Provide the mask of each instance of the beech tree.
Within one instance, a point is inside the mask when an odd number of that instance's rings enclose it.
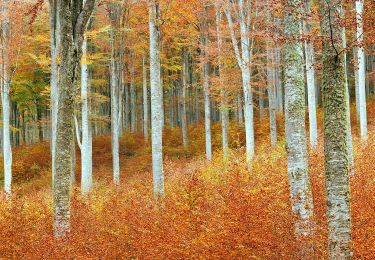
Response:
[[[238,65],[241,69],[243,86],[244,106],[246,140],[246,152],[247,160],[252,160],[254,156],[255,143],[254,140],[254,125],[253,102],[253,98],[251,86],[251,70],[250,66],[253,49],[253,41],[250,37],[250,33],[252,24],[252,13],[251,15],[252,5],[250,0],[239,0],[237,1],[228,1],[224,9],[227,19],[233,47],[235,55]],[[232,15],[232,13],[236,13],[236,18],[240,26],[240,49],[239,47]]]
[[[1,37],[2,49],[2,68],[1,93],[2,107],[3,123],[2,127],[3,133],[2,135],[3,139],[2,145],[3,145],[4,173],[4,190],[7,195],[11,195],[12,175],[12,156],[10,124],[10,95],[11,79],[9,61],[9,39],[11,31],[10,22],[8,18],[9,14],[9,0],[2,0],[2,5],[1,9],[2,19],[1,23],[2,31]]]
[[[301,41],[301,34],[302,22],[298,15],[303,13],[302,4],[302,0],[288,0],[284,6],[284,31],[286,38],[283,49],[284,67],[285,97],[285,118],[286,146],[288,158],[288,174],[290,187],[292,210],[295,217],[295,232],[298,238],[311,238],[313,231],[313,207],[312,194],[308,170],[306,133],[305,126],[305,90],[303,60],[303,45]],[[306,258],[312,257],[312,249],[307,246],[302,248],[300,254]]]
[[[345,80],[345,59],[343,47],[342,3],[338,0],[322,0],[320,2],[322,41],[323,41],[322,58],[323,68],[322,88],[324,119],[324,141],[325,167],[327,198],[328,240],[328,249],[329,259],[351,259],[352,255],[351,248],[351,224],[350,201],[349,178],[349,154],[347,142],[348,130],[348,120],[347,92]]]
[[[58,5],[53,7],[53,13],[58,11],[60,27],[60,44],[61,48],[59,55],[61,62],[64,66],[59,67],[58,94],[58,111],[57,116],[58,118],[56,131],[55,164],[55,174],[53,184],[54,231],[55,237],[64,237],[70,229],[70,182],[72,159],[72,147],[74,138],[73,131],[74,108],[79,70],[79,66],[82,54],[82,46],[84,39],[84,33],[96,2],[95,0],[87,0],[84,5],[81,0],[61,0]]]
[[[160,49],[160,21],[161,17],[160,2],[157,0],[148,0],[149,22],[150,48],[150,74],[151,96],[151,116],[152,138],[152,164],[153,172],[154,192],[154,196],[156,200],[159,198],[164,196],[164,184],[163,161],[162,138],[163,124],[163,92],[161,80]]]

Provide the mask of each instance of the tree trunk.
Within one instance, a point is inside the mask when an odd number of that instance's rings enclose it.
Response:
[[[246,23],[251,15],[251,6],[245,7],[243,1],[239,1],[238,8],[236,11],[240,25],[241,42],[240,42],[242,53],[240,53],[233,23],[231,11],[230,7],[225,9],[230,31],[232,43],[237,61],[238,64],[241,69],[243,86],[244,102],[245,127],[246,139],[246,157],[248,161],[252,160],[254,156],[255,145],[254,136],[254,120],[253,101],[251,85],[251,72],[250,65],[253,47],[253,43],[250,39],[249,32],[250,34],[250,24]]]
[[[149,123],[148,104],[148,99],[147,80],[147,74],[146,61],[146,57],[144,53],[143,58],[143,129],[145,141],[148,142],[149,134],[148,135],[149,126],[148,121]]]
[[[342,8],[340,0],[321,0],[321,13],[322,17],[321,26],[323,37],[322,61],[323,61],[322,89],[324,116],[324,135],[325,169],[327,194],[328,242],[328,249],[329,259],[352,259],[351,244],[351,226],[349,184],[349,158],[347,142],[348,130],[348,118],[347,93],[345,81],[345,69],[342,38],[343,32],[341,12]]]
[[[113,24],[110,34],[111,55],[110,70],[110,74],[111,96],[111,129],[112,149],[113,171],[113,180],[116,186],[120,184],[120,174],[119,151],[119,121],[118,117],[119,111],[118,102],[119,92],[119,88],[116,75],[115,49],[115,29]],[[110,13],[111,11],[112,21],[114,22],[116,16],[115,14],[117,6],[113,1],[111,4],[111,8]]]
[[[302,11],[302,0],[289,0],[285,3],[284,12],[285,16],[284,21],[285,28],[284,29],[285,34],[288,39],[284,46],[283,51],[285,74],[284,72],[285,92],[285,116],[286,144],[288,160],[288,174],[290,186],[292,210],[295,217],[295,233],[298,238],[307,239],[311,238],[313,231],[313,205],[311,188],[308,170],[306,133],[305,124],[305,90],[304,77],[303,44],[299,40],[301,30],[302,26],[302,22],[298,16],[298,11]],[[304,258],[310,258],[314,255],[309,241],[300,248],[299,254]]]
[[[216,23],[217,39],[218,61],[219,65],[218,73],[220,85],[221,97],[221,107],[220,109],[221,113],[222,135],[222,140],[223,154],[224,158],[228,157],[229,148],[228,141],[229,114],[229,110],[227,102],[227,92],[222,80],[222,60],[221,56],[223,39],[222,38],[221,26],[222,20],[222,15],[220,7],[216,7]]]
[[[358,45],[357,49],[358,75],[358,94],[359,104],[360,126],[360,132],[362,140],[367,138],[367,123],[366,100],[366,87],[365,85],[366,79],[365,56],[363,42],[363,0],[356,0],[356,8],[357,30],[357,39]]]
[[[201,26],[201,44],[203,56],[202,73],[203,84],[204,94],[204,100],[205,122],[205,137],[206,157],[207,161],[212,159],[212,154],[211,131],[211,106],[210,101],[209,78],[209,73],[208,54],[206,49],[208,44],[208,25],[206,15],[206,10],[204,10],[203,15]]]
[[[130,117],[131,129],[131,133],[135,133],[136,131],[136,99],[135,80],[135,74],[134,53],[133,53],[130,55],[132,60],[133,60],[130,66],[131,66],[130,71],[131,76],[130,87]]]
[[[10,124],[10,79],[8,74],[9,64],[9,55],[8,51],[9,37],[10,32],[8,16],[8,0],[2,0],[2,32],[3,48],[2,52],[3,57],[2,68],[3,75],[2,76],[2,84],[1,95],[2,101],[3,123],[2,130],[3,128],[3,143],[4,177],[4,189],[5,193],[9,196],[11,195],[12,175],[12,156]]]
[[[160,12],[160,3],[156,0],[148,0],[149,18],[150,44],[150,74],[151,96],[151,110],[152,142],[152,158],[154,193],[155,200],[158,200],[159,198],[164,196],[164,184],[163,161],[162,145],[163,121],[163,91],[161,81],[160,47],[160,29],[159,24],[161,15]]]
[[[61,64],[65,64],[60,69],[60,75],[58,83],[58,107],[56,137],[55,166],[55,175],[53,185],[54,231],[55,237],[64,237],[70,229],[70,189],[71,167],[73,158],[72,154],[73,127],[74,107],[77,84],[77,78],[82,51],[83,35],[95,5],[95,0],[87,0],[84,5],[78,0],[72,3],[71,0],[60,1],[60,10],[59,14],[61,43]],[[56,7],[54,7],[54,12],[57,12]]]
[[[306,74],[307,81],[308,103],[309,120],[309,124],[310,144],[313,149],[316,149],[318,142],[318,136],[316,112],[315,81],[314,56],[314,52],[313,43],[310,38],[304,41],[305,52]],[[311,32],[311,22],[308,20],[304,22],[304,29],[305,33],[309,35]],[[305,11],[308,16],[311,14],[310,8],[311,4],[310,5],[310,0],[306,0],[305,3]]]
[[[83,54],[81,66],[81,92],[82,114],[82,134],[81,157],[81,189],[82,193],[86,193],[90,191],[92,187],[92,156],[91,145],[92,141],[90,131],[91,133],[91,126],[89,116],[90,111],[89,102],[89,75],[87,61],[87,38],[85,38],[82,46],[82,50]]]
[[[188,148],[187,123],[186,114],[186,99],[187,71],[187,57],[186,50],[184,50],[182,56],[182,68],[181,75],[182,83],[180,97],[180,114],[181,122],[182,136],[184,150]]]
[[[268,47],[267,50],[267,79],[268,87],[269,105],[269,109],[270,131],[270,136],[271,146],[275,146],[277,142],[277,132],[276,111],[276,94],[275,83],[274,78],[275,70],[272,63],[273,63],[273,49],[272,49]]]
[[[51,77],[50,81],[51,95],[51,149],[52,171],[52,181],[54,180],[55,172],[55,164],[56,138],[57,122],[58,100],[58,70],[59,72],[58,58],[60,42],[60,24],[59,20],[60,4],[58,0],[49,0],[50,34],[51,58]]]

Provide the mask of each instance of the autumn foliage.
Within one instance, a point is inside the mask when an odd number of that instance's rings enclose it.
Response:
[[[294,236],[287,176],[286,154],[283,141],[271,149],[267,138],[268,126],[266,120],[257,122],[257,155],[251,166],[246,163],[240,146],[244,140],[242,128],[234,125],[230,132],[232,152],[228,160],[224,161],[219,151],[211,163],[199,158],[204,148],[203,130],[201,126],[191,128],[189,132],[191,140],[189,151],[183,151],[180,129],[165,129],[165,153],[166,197],[160,204],[155,205],[152,195],[152,179],[150,169],[150,149],[139,134],[126,134],[121,141],[122,184],[117,189],[111,185],[111,164],[110,141],[109,137],[97,137],[94,141],[94,175],[96,182],[93,192],[88,197],[82,197],[77,189],[73,191],[71,212],[72,222],[70,235],[62,241],[53,239],[52,227],[53,219],[49,164],[49,144],[43,143],[15,150],[15,169],[16,186],[12,200],[8,201],[4,198],[0,200],[0,258],[20,258],[24,259],[57,258],[67,256],[71,258],[182,259],[296,259],[297,242]],[[375,151],[374,119],[375,115],[374,102],[369,103],[369,118],[371,133],[367,142],[362,144],[355,138],[355,175],[351,177],[351,204],[353,220],[353,250],[356,259],[372,259],[375,255],[375,221],[374,217],[375,170],[373,166],[373,155]],[[313,242],[316,252],[316,259],[327,258],[327,233],[323,148],[321,144],[317,152],[310,151],[310,173],[312,178],[316,229]],[[213,127],[215,147],[220,149],[220,125]],[[80,164],[77,157],[77,173]]]

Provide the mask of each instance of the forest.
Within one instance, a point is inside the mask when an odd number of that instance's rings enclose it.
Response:
[[[375,259],[375,116],[375,0],[5,0],[0,0],[0,88],[1,92],[0,153],[0,259],[342,259]]]

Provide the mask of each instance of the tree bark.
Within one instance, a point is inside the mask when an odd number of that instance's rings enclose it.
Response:
[[[366,100],[366,77],[365,56],[363,44],[363,10],[364,0],[357,0],[355,6],[356,4],[356,9],[357,31],[357,41],[358,45],[357,49],[358,75],[358,93],[359,105],[360,127],[360,133],[363,140],[367,139],[367,123]]]
[[[87,24],[96,3],[95,0],[89,0],[83,5],[81,1],[62,0],[60,2],[60,8],[59,12],[61,49],[60,55],[61,63],[65,65],[60,67],[58,86],[58,105],[56,137],[55,166],[55,175],[53,183],[54,232],[56,238],[63,237],[70,231],[70,189],[71,167],[73,158],[72,153],[73,137],[73,125],[75,98],[77,90],[77,80],[80,60],[82,55],[82,45],[84,36],[84,32],[87,28]]]
[[[352,259],[351,244],[351,224],[349,178],[349,158],[347,142],[348,130],[348,118],[347,93],[345,81],[345,69],[342,37],[343,33],[342,20],[342,8],[340,0],[321,0],[321,29],[323,36],[322,62],[323,60],[322,90],[324,117],[324,139],[325,167],[327,198],[328,238],[328,249],[329,259]]]
[[[288,162],[288,174],[290,187],[292,210],[295,217],[295,233],[298,238],[307,239],[308,242],[301,246],[299,253],[301,257],[309,259],[313,256],[313,251],[309,241],[313,233],[313,207],[312,194],[308,169],[306,132],[305,125],[305,95],[303,49],[303,45],[300,39],[301,36],[302,22],[297,13],[302,13],[302,0],[287,0],[284,6],[284,30],[287,41],[284,45],[283,49],[284,65],[285,71],[284,75],[285,89],[285,117],[286,143]]]
[[[3,149],[4,171],[4,189],[5,193],[9,196],[11,195],[12,175],[12,156],[10,124],[10,86],[11,82],[8,74],[9,64],[8,65],[9,60],[8,43],[9,45],[10,23],[8,17],[8,0],[2,0],[2,44],[3,45],[2,52],[3,61],[2,64],[2,83],[1,94],[2,102],[3,124],[2,128],[3,132]]]
[[[163,161],[162,143],[163,125],[164,125],[163,118],[163,91],[161,81],[160,47],[160,4],[158,0],[148,0],[149,20],[150,44],[150,74],[151,96],[151,110],[152,142],[152,160],[154,192],[154,198],[157,200],[164,196],[164,184]]]
[[[92,187],[92,155],[91,146],[92,142],[91,133],[91,125],[89,117],[90,112],[89,101],[89,76],[87,60],[87,38],[85,38],[83,42],[82,49],[83,54],[81,62],[81,86],[82,126],[82,134],[81,157],[81,189],[82,193],[86,193],[90,191]]]
[[[314,50],[313,43],[311,39],[307,38],[304,43],[305,51],[306,79],[307,77],[308,102],[309,122],[309,126],[310,144],[313,149],[316,149],[318,144],[318,132],[317,128],[316,107],[316,99],[315,94],[316,90],[315,83],[314,55]],[[309,35],[311,32],[311,23],[308,16],[304,22],[304,30],[308,37],[312,37]],[[305,0],[305,11],[307,16],[311,15],[310,7],[311,5],[310,0]]]
[[[148,99],[147,79],[147,78],[146,57],[144,53],[143,58],[143,129],[145,141],[148,142],[149,134],[148,135],[149,125],[149,121],[148,106],[149,108]]]

